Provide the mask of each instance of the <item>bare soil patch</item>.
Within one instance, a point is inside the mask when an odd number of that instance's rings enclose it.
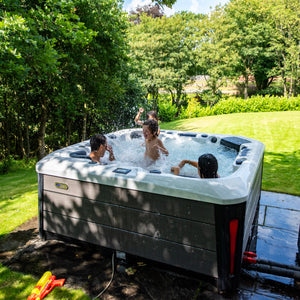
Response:
[[[49,240],[45,241],[40,238],[38,232],[38,218],[35,217],[17,228],[12,232],[0,240],[0,262],[14,271],[32,275],[39,279],[45,271],[49,270],[58,278],[65,278],[67,283],[63,286],[74,289],[83,289],[90,297],[94,297],[106,287],[112,276],[112,251],[86,244],[79,245],[55,240]],[[195,299],[217,299],[218,295],[214,286],[201,280],[187,277],[167,270],[161,269],[153,265],[148,262],[131,259],[131,261],[127,260],[126,265],[121,264],[120,260],[115,259],[115,271],[113,281],[101,298],[102,299]]]

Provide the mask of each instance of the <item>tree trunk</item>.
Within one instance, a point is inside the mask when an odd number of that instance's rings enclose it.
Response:
[[[41,110],[40,123],[38,135],[38,158],[39,160],[43,158],[45,155],[45,135],[47,116],[47,108],[46,106],[47,102],[46,98],[43,98],[42,101]]]
[[[69,118],[67,120],[67,146],[69,146],[71,142],[70,140],[71,132],[71,122]]]
[[[282,53],[281,55],[282,57],[282,61],[280,65],[281,65],[281,77],[283,81],[284,95],[284,97],[287,97],[287,82],[285,74],[285,57]]]
[[[244,87],[244,99],[247,99],[248,97],[248,86],[249,78],[248,74],[245,74],[244,76],[245,80]]]
[[[172,105],[174,105],[176,100],[175,101],[175,96],[172,90],[173,89],[168,89],[169,92],[171,96]]]
[[[183,90],[182,84],[180,84],[177,86],[176,95],[176,107],[180,108],[179,107],[181,106],[179,105],[182,94],[182,90]]]
[[[18,130],[19,136],[17,140],[19,148],[21,158],[23,159],[25,156],[26,155],[24,147],[24,142],[23,133],[22,122],[20,121],[19,114],[17,118],[18,120]]]
[[[84,103],[84,107],[83,122],[82,137],[81,141],[85,141],[86,139],[87,123],[87,105],[88,104]]]
[[[293,96],[293,88],[294,84],[293,79],[293,75],[292,76],[291,74],[290,81],[289,94],[289,98]],[[293,67],[292,69],[292,74],[293,74]]]
[[[26,103],[25,110],[25,139],[26,143],[25,141],[26,146],[25,150],[26,158],[29,158],[30,153],[30,149],[29,134],[29,129],[28,114],[28,110],[27,99],[25,99]]]
[[[290,80],[289,95],[288,94],[289,98],[293,96],[293,79],[291,76]]]
[[[5,91],[4,93],[4,110],[5,108],[4,116],[5,116],[4,120],[3,124],[4,122],[5,140],[5,156],[9,156],[10,154],[10,126],[9,113],[9,109],[7,101],[7,95]]]

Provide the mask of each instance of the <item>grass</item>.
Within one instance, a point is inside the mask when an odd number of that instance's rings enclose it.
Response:
[[[35,171],[35,161],[33,160],[28,163],[22,161],[14,162],[8,174],[0,175],[0,184],[1,188],[0,193],[0,239],[20,225],[38,214],[37,175]],[[33,276],[11,271],[10,269],[0,264],[0,299],[27,299],[39,278],[34,278]],[[59,299],[72,299],[85,300],[90,299],[82,290],[72,290],[64,288],[55,288],[46,298],[50,300]]]
[[[30,294],[32,290],[36,285],[39,279],[34,278],[30,275],[25,275],[17,272],[13,272],[9,270],[9,268],[5,267],[0,264],[0,299],[11,300],[17,300],[26,299]],[[60,299],[61,300],[88,300],[90,299],[83,291],[79,290],[73,290],[67,289],[63,287],[55,287],[46,297],[45,299],[50,300]]]
[[[223,115],[181,120],[160,124],[160,129],[168,129],[212,133],[240,135],[258,140],[265,144],[264,168],[263,173],[262,190],[285,193],[296,195],[300,196],[300,134],[300,111],[288,111],[286,112],[248,113]]]
[[[8,233],[18,226],[30,219],[38,213],[37,180],[37,176],[35,170],[35,161],[31,160],[28,164],[23,161],[14,162],[8,174],[0,175],[0,184],[1,188],[0,193],[0,219],[6,222],[1,222],[0,231],[0,237]]]

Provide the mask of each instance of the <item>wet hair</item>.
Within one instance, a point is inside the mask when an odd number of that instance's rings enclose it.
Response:
[[[218,178],[217,172],[218,170],[218,163],[216,158],[214,155],[208,153],[201,155],[198,159],[198,166],[201,176],[202,174],[204,178]]]
[[[100,147],[101,145],[105,145],[106,141],[106,137],[102,134],[97,134],[93,135],[90,139],[91,151],[97,151]]]
[[[150,127],[149,128],[149,129],[151,133],[156,135],[157,137],[158,133],[158,122],[156,120],[152,119],[148,119],[142,124]]]
[[[152,111],[147,112],[146,117],[147,117],[147,121],[150,117],[153,117],[151,118],[157,120],[157,113],[156,112],[152,110]]]

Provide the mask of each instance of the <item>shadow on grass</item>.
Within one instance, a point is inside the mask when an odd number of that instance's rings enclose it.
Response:
[[[271,152],[265,152],[262,188],[264,190],[284,193],[296,195],[300,196],[300,150],[292,152],[277,153]]]

